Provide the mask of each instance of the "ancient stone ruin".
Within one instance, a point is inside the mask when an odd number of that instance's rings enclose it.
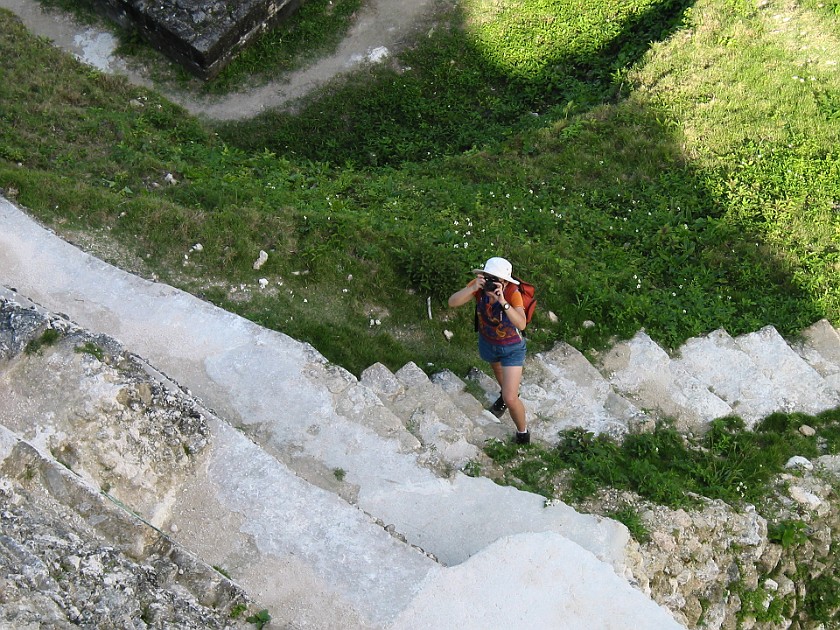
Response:
[[[123,28],[136,29],[148,42],[195,75],[206,80],[212,79],[245,47],[263,31],[290,15],[300,4],[301,0],[170,0],[92,0],[94,7]]]
[[[37,225],[0,197],[0,537],[0,627],[246,628],[265,610],[273,627],[338,629],[519,628],[598,629],[754,628],[816,630],[837,617],[840,454],[791,458],[764,505],[733,506],[708,499],[692,510],[664,508],[621,491],[604,490],[585,511],[466,472],[488,440],[507,438],[512,428],[484,410],[498,392],[487,373],[472,371],[465,380],[445,370],[430,377],[411,362],[395,372],[375,363],[357,378],[298,341],[254,324],[174,288],[127,274],[83,253]],[[770,400],[776,409],[811,413],[840,406],[840,331],[823,319],[788,344],[772,327],[732,338],[722,330],[692,340],[671,356],[641,331],[591,362],[567,343],[529,357],[521,396],[533,413],[534,440],[550,445],[561,428],[573,427],[620,436],[669,415],[688,433],[734,409],[750,424]],[[650,536],[636,541],[624,525],[604,515],[619,505],[632,505]],[[517,597],[510,597],[510,584],[528,584]],[[798,432],[813,435],[817,429],[802,424]]]

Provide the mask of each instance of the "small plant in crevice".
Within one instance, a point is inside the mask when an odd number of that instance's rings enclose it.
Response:
[[[61,335],[60,331],[48,327],[38,338],[29,341],[24,348],[24,352],[28,355],[39,354],[44,347],[48,347],[53,345],[60,339]]]
[[[466,475],[472,477],[477,477],[481,476],[481,466],[479,462],[475,460],[471,460],[464,464],[461,470]]]
[[[245,622],[251,623],[256,625],[257,630],[261,630],[271,621],[271,617],[267,609],[263,609],[258,612],[254,614],[247,617]]]
[[[737,593],[741,601],[741,607],[737,614],[739,620],[753,619],[760,623],[779,623],[784,620],[790,606],[790,601],[793,597],[792,593],[786,597],[778,597],[772,592],[760,587],[752,590],[744,588],[732,588]]]
[[[232,579],[229,573],[223,568],[217,565],[212,565],[212,568],[222,575],[228,579]]]
[[[477,380],[469,377],[464,382],[465,384],[464,391],[474,397],[480,402],[484,403],[486,399],[486,395],[485,391]]]
[[[346,477],[346,471],[342,468],[336,468],[334,469],[333,470],[333,474],[336,479],[340,482],[344,481]]]
[[[156,616],[151,606],[148,605],[144,605],[140,615],[140,619],[148,625],[153,625]]]
[[[808,525],[802,521],[787,519],[780,522],[768,525],[768,539],[772,542],[779,544],[786,549],[805,543],[808,538]]]
[[[625,525],[634,539],[641,543],[647,543],[650,539],[650,532],[636,509],[629,505],[625,505],[614,510],[608,512],[604,515],[618,521]]]
[[[35,478],[36,474],[37,474],[37,470],[36,466],[29,464],[31,465],[27,465],[23,472],[22,477],[25,481],[30,481]]]
[[[104,360],[104,353],[102,349],[94,343],[90,342],[86,342],[82,345],[77,347],[73,350],[77,353],[91,355],[101,362]]]
[[[247,609],[246,605],[242,603],[237,603],[232,606],[230,612],[230,618],[235,619],[239,618]]]

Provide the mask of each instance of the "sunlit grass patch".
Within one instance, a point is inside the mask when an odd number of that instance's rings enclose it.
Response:
[[[840,130],[836,123],[835,102],[840,92],[840,73],[836,71],[840,46],[840,28],[837,21],[782,3],[770,2],[742,9],[734,19],[729,4],[700,0],[690,12],[689,28],[652,47],[643,64],[634,69],[629,76],[639,88],[685,136],[688,157],[700,159],[703,165],[715,161],[748,141],[754,145],[799,143],[802,137],[827,148],[836,146]]]

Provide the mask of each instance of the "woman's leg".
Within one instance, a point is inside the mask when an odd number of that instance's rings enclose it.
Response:
[[[491,366],[501,389],[502,397],[510,412],[513,421],[518,431],[524,433],[527,429],[527,424],[525,408],[519,397],[519,390],[521,381],[523,366],[515,366],[503,367],[500,362],[493,362]]]
[[[499,361],[490,363],[492,369],[494,373],[496,379],[499,384],[500,388],[502,387],[503,383],[503,369],[501,363],[502,362],[497,362]]]
[[[519,432],[523,432],[527,431],[526,411],[524,405],[519,397],[519,392],[523,369],[522,366],[510,366],[504,367],[500,365],[500,374],[497,373],[497,379],[501,376],[500,382],[502,394],[505,403],[508,407],[511,417]]]

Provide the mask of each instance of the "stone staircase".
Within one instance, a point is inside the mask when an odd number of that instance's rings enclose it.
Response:
[[[448,371],[429,377],[413,363],[393,373],[380,364],[369,367],[359,378],[329,363],[309,346],[255,325],[172,288],[133,277],[88,256],[40,228],[10,203],[0,201],[0,301],[3,305],[5,335],[0,340],[0,407],[10,443],[22,443],[75,472],[78,482],[125,505],[160,537],[205,565],[223,567],[250,598],[269,609],[278,627],[357,628],[505,627],[514,628],[672,628],[680,625],[645,595],[627,529],[613,520],[578,513],[564,504],[546,505],[542,498],[459,472],[478,456],[486,439],[508,439],[513,425],[483,410],[499,393],[491,378],[476,370],[467,377],[486,393],[479,402],[462,379]],[[766,414],[770,394],[774,409],[814,412],[840,405],[840,337],[828,322],[818,322],[790,346],[771,328],[733,339],[721,331],[690,341],[672,358],[642,332],[609,350],[595,365],[566,343],[528,358],[522,390],[535,438],[552,444],[563,428],[576,427],[619,435],[667,416],[687,430],[701,430],[710,419],[735,412],[751,423]],[[61,341],[36,358],[20,351],[47,327],[62,330]],[[103,359],[73,350],[89,343],[108,350]],[[45,386],[63,396],[39,395]]]
[[[357,628],[421,628],[442,616],[455,621],[459,611],[435,605],[444,591],[472,612],[466,627],[486,627],[500,618],[523,624],[530,607],[555,600],[560,590],[569,599],[544,612],[535,627],[574,627],[595,621],[607,628],[631,617],[650,627],[679,627],[668,615],[626,581],[628,532],[617,522],[578,513],[563,504],[546,507],[542,498],[450,470],[442,478],[434,451],[423,446],[371,390],[342,370],[321,361],[308,365],[309,377],[317,377],[336,400],[353,400],[355,420],[332,414],[328,430],[314,424],[283,442],[262,425],[230,425],[163,374],[107,336],[93,334],[5,288],[0,293],[0,399],[4,441],[2,468],[20,495],[40,493],[74,511],[95,528],[101,540],[143,563],[162,545],[179,551],[179,557],[195,557],[196,573],[216,577],[213,589],[202,580],[190,591],[196,600],[217,602],[219,583],[269,608],[280,627]],[[486,607],[486,597],[505,595],[516,572],[528,575],[528,595],[501,611]],[[60,341],[32,356],[21,350],[48,329],[60,331]],[[22,453],[38,459],[51,471],[32,479]],[[615,593],[608,615],[594,604],[603,588]],[[221,567],[236,583],[231,585],[209,567]],[[442,389],[424,376],[427,395]],[[588,578],[568,583],[576,571],[586,570]],[[415,367],[399,372],[420,382]],[[487,566],[504,561],[503,569],[487,574]],[[580,608],[580,601],[591,601],[593,609]],[[340,483],[333,471],[347,470]],[[374,431],[366,425],[375,416]]]
[[[838,332],[824,319],[803,331],[801,340],[790,346],[772,326],[734,338],[721,330],[687,341],[672,358],[641,331],[627,342],[616,345],[602,359],[601,368],[614,388],[653,414],[674,419],[678,428],[685,431],[701,431],[712,419],[734,414],[743,418],[748,426],[775,411],[815,413],[840,405],[837,375]]]

